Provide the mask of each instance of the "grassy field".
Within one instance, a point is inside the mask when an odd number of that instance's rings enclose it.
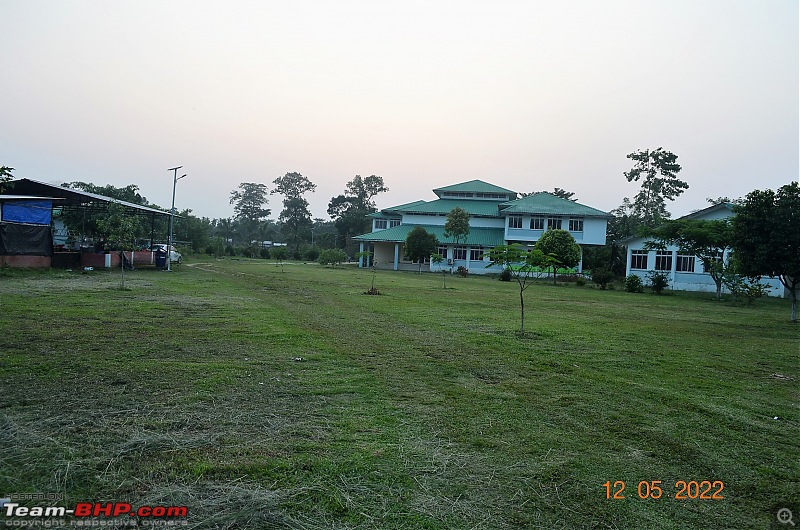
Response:
[[[789,324],[789,302],[771,299],[746,307],[716,302],[707,294],[674,293],[662,297],[539,282],[526,291],[528,337],[520,338],[517,285],[486,278],[449,278],[445,290],[440,275],[378,272],[374,281],[382,296],[363,295],[373,278],[369,271],[288,263],[283,270],[270,261],[195,261],[171,273],[143,270],[125,274],[129,290],[119,290],[119,272],[0,272],[0,497],[13,492],[63,492],[66,504],[90,500],[188,506],[190,528],[404,529],[611,528],[618,529],[779,528],[774,515],[780,507],[799,508],[800,486],[800,327]],[[677,481],[723,481],[722,499],[675,499]],[[637,484],[661,480],[662,498],[639,498]],[[605,482],[625,481],[624,499],[607,499]]]

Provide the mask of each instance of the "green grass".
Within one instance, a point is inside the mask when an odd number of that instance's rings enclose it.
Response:
[[[797,507],[800,488],[799,410],[800,327],[790,325],[788,301],[770,299],[745,307],[716,302],[707,294],[673,293],[663,297],[536,282],[526,293],[526,327],[531,333],[520,339],[517,285],[480,277],[450,278],[443,290],[441,275],[377,272],[375,283],[382,296],[365,296],[373,274],[355,269],[288,263],[283,272],[271,262],[246,261],[185,264],[173,273],[142,270],[125,274],[129,291],[120,291],[118,272],[3,272],[0,288],[0,496],[14,492],[62,492],[70,503],[89,500],[189,506],[192,528],[433,528],[768,528],[778,507]],[[675,481],[724,481],[723,500],[676,500]],[[660,500],[638,498],[636,484],[661,479],[665,494]],[[625,500],[607,500],[603,482],[626,481]]]

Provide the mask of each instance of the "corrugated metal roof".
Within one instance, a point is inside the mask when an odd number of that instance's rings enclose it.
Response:
[[[504,203],[500,206],[502,214],[545,214],[572,215],[586,217],[596,217],[611,218],[613,216],[606,212],[565,199],[546,192],[540,192],[517,200]]]
[[[487,200],[453,199],[439,199],[430,202],[420,201],[399,207],[385,209],[382,211],[389,211],[410,214],[416,213],[427,214],[447,214],[456,207],[460,207],[467,211],[471,216],[491,217],[499,218],[499,211],[498,207],[501,203],[498,201]]]
[[[495,193],[503,193],[517,195],[516,192],[479,180],[473,180],[467,182],[456,184],[449,186],[433,189],[434,193],[437,193],[441,191],[464,192]]]
[[[411,230],[417,226],[420,226],[430,233],[434,234],[441,243],[452,243],[452,238],[444,238],[444,226],[426,225],[409,225],[400,225],[387,229],[356,236],[353,239],[361,241],[378,242],[404,242]],[[489,247],[493,247],[504,243],[504,229],[500,228],[482,228],[471,228],[465,245]]]

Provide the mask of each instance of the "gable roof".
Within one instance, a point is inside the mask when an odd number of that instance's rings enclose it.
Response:
[[[460,207],[468,212],[470,216],[479,217],[499,217],[498,201],[484,201],[452,199],[438,199],[430,202],[420,201],[399,207],[384,209],[385,211],[409,214],[417,213],[430,215],[447,214],[455,208]]]
[[[539,192],[523,198],[500,204],[501,214],[531,214],[570,215],[586,217],[612,218],[613,216],[606,212],[559,197],[547,192]]]
[[[418,226],[423,227],[427,232],[435,235],[441,244],[452,243],[452,238],[444,238],[444,226],[438,225],[401,224],[397,226],[390,228],[360,235],[353,237],[353,240],[375,242],[405,242],[409,232]],[[493,247],[504,243],[504,228],[490,228],[470,227],[470,232],[465,242],[459,244],[488,247]]]
[[[509,194],[515,197],[518,196],[516,192],[476,179],[470,181],[434,189],[433,191],[436,195],[441,197],[440,192],[465,192],[488,193]]]
[[[719,211],[723,210],[727,210],[726,214],[727,213],[733,214],[733,208],[734,204],[725,202],[712,205],[706,208],[692,212],[677,219],[701,219],[709,214]]]

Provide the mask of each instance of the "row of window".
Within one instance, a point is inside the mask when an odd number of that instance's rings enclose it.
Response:
[[[630,268],[638,270],[648,270],[648,258],[649,252],[646,250],[632,250]],[[679,254],[676,257],[675,268],[676,272],[695,272],[695,256]],[[673,254],[670,252],[656,252],[655,259],[654,270],[661,271],[672,271],[672,266]]]
[[[546,221],[547,229],[562,229],[562,218],[530,217],[529,229],[534,230],[544,230]],[[580,218],[570,218],[568,223],[569,231],[574,232],[582,232],[584,228],[584,220]],[[509,228],[523,229],[523,216],[508,216]]]
[[[469,253],[469,260],[474,261],[483,261],[484,251],[483,247],[477,247],[455,246],[453,249],[453,260],[466,260]],[[444,259],[448,258],[448,246],[439,246],[437,250],[438,254]]]
[[[391,228],[401,225],[401,219],[375,219],[375,230]]]

